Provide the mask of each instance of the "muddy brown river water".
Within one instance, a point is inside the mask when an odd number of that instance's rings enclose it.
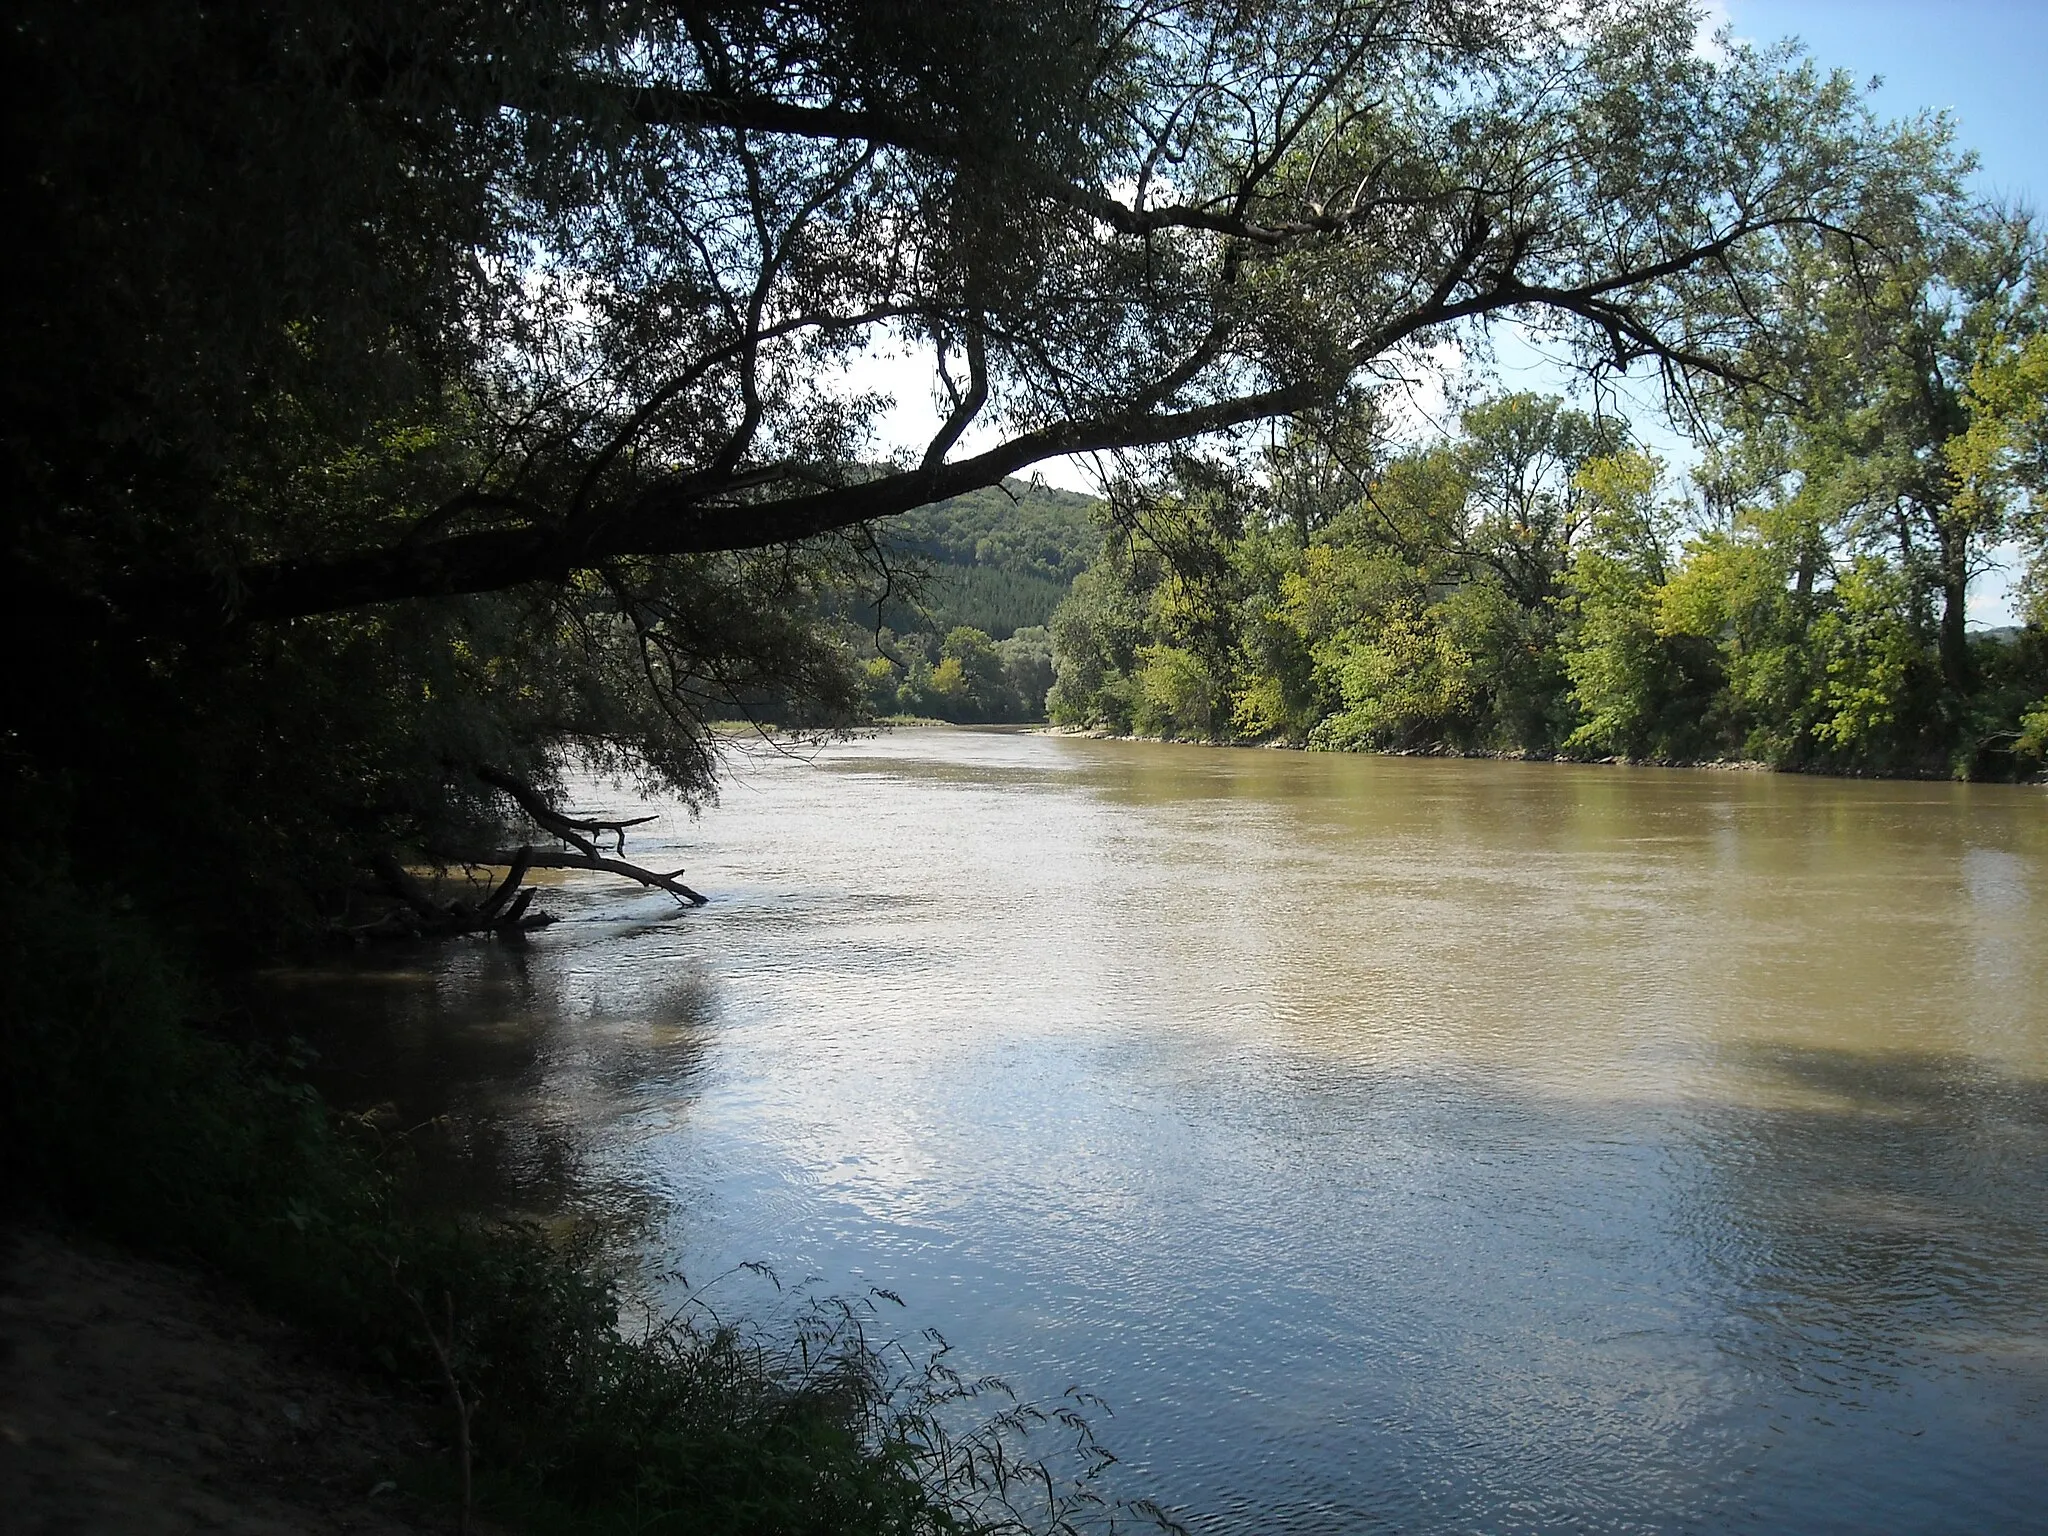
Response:
[[[283,983],[343,1097],[446,1118],[445,1178],[521,1209],[598,1201],[638,1215],[649,1257],[700,1282],[754,1259],[826,1292],[896,1291],[903,1328],[941,1327],[963,1361],[1047,1398],[1078,1382],[1108,1399],[1119,1489],[1158,1496],[1198,1532],[1974,1532],[2048,1530],[2048,790],[1221,750],[962,731],[908,731],[793,758],[751,753],[701,821],[673,808],[633,848],[715,898],[695,914],[601,878],[571,877],[550,898],[566,920],[521,951],[480,943],[304,973]],[[746,1272],[718,1281],[735,1311],[780,1304]]]

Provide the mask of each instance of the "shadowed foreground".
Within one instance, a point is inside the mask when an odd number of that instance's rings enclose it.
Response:
[[[0,1505],[18,1536],[224,1532],[239,1536],[350,1532],[387,1536],[443,1527],[392,1486],[397,1467],[427,1447],[409,1409],[316,1362],[300,1336],[191,1273],[151,1262],[84,1251],[42,1233],[17,1231],[5,1237],[0,1275]]]

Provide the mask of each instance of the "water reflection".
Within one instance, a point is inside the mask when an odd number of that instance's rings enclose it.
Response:
[[[1706,1180],[1692,1234],[1701,1264],[1725,1299],[1716,1341],[1773,1391],[1760,1402],[1783,1462],[1763,1504],[1778,1528],[1811,1528],[1818,1503],[1830,1529],[2024,1529],[2039,1523],[2041,1408],[2048,1372],[2042,1327],[2048,1268],[2048,1084],[1961,1054],[1756,1046],[1756,1070],[1791,1085],[1798,1108],[1729,1110],[1698,1143]],[[1822,1449],[1838,1439],[1855,1450],[1847,1479]]]
[[[299,982],[338,1011],[324,1046],[337,1081],[465,1128],[448,1176],[498,1178],[497,1196],[535,1208],[592,1191],[657,1212],[655,1248],[697,1275],[756,1258],[845,1290],[886,1283],[984,1365],[1047,1397],[1080,1380],[1111,1398],[1130,1486],[1180,1502],[1199,1531],[2023,1529],[2048,1500],[2048,1010],[2048,805],[2025,789],[1196,750],[968,733],[909,733],[796,761],[751,762],[716,814],[655,829],[715,904],[679,922],[601,882],[563,885],[567,922],[519,956],[486,946],[408,958],[368,989]]]
[[[425,1174],[423,1195],[432,1202],[526,1216],[552,1217],[571,1208],[624,1219],[650,1213],[646,1191],[615,1157],[634,1105],[684,1095],[705,1060],[713,1001],[705,978],[685,972],[615,982],[604,965],[564,964],[585,948],[594,960],[652,926],[612,921],[595,925],[541,957],[527,945],[473,944],[365,957],[354,965],[275,972],[258,980],[254,1007],[297,1034],[310,1050],[312,1077],[334,1104],[372,1117],[385,1134],[400,1137]],[[571,910],[589,901],[564,893]]]

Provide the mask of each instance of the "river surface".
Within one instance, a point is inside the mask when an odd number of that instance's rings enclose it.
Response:
[[[294,982],[343,1097],[390,1100],[408,1121],[437,1114],[492,1197],[531,1209],[598,1200],[639,1214],[651,1258],[702,1283],[753,1260],[826,1293],[897,1292],[887,1326],[942,1328],[962,1361],[1048,1400],[1077,1382],[1108,1400],[1119,1491],[1157,1496],[1198,1532],[1977,1532],[2048,1530],[2048,794],[2041,789],[1220,750],[964,731],[909,731],[795,757],[750,753],[701,821],[673,807],[628,850],[714,897],[693,914],[600,877],[571,877],[548,896],[566,920],[523,949],[466,944]],[[742,1312],[774,1293],[745,1271],[721,1282]],[[590,785],[585,804],[623,807],[631,797]]]

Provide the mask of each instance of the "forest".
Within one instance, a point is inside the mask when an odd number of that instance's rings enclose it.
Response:
[[[1907,229],[1899,258],[1873,277],[1812,249],[1758,279],[1798,292],[1796,347],[1775,388],[1685,419],[1702,454],[1683,483],[1619,418],[1527,392],[1475,399],[1441,441],[1403,445],[1371,408],[1300,417],[1263,452],[1197,465],[1122,490],[1109,542],[1054,619],[1054,722],[1192,740],[1293,743],[1338,750],[1432,750],[1680,762],[1739,760],[1800,771],[2007,778],[2036,775],[2048,753],[2048,526],[2043,514],[2041,398],[2048,371],[2047,247],[2027,212],[1958,200]],[[1969,586],[2003,558],[2017,567],[2018,623],[1974,635],[1966,623]]]
[[[892,581],[884,592],[858,586],[832,604],[873,717],[934,718],[963,724],[1042,721],[1053,676],[1049,621],[1101,545],[1097,499],[1016,479],[891,519],[882,536]]]
[[[2039,572],[2048,372],[2034,226],[1967,193],[1970,159],[1942,117],[1881,118],[1858,83],[1786,46],[1715,37],[1687,0],[1253,0],[1228,6],[1005,0],[972,4],[298,0],[229,7],[24,0],[5,29],[12,279],[0,292],[0,541],[8,586],[0,793],[0,1148],[6,1213],[203,1268],[394,1388],[455,1410],[419,1487],[523,1529],[828,1532],[1076,1529],[1088,1491],[1028,1511],[1007,1450],[1023,1409],[957,1435],[974,1383],[877,1355],[859,1329],[822,1325],[780,1354],[735,1328],[621,1330],[627,1284],[596,1237],[424,1206],[402,1146],[311,1088],[291,1029],[260,1024],[240,999],[253,968],[391,941],[519,945],[548,914],[532,868],[614,871],[686,898],[677,876],[627,865],[627,827],[569,801],[586,774],[695,810],[716,802],[727,722],[768,711],[828,730],[901,715],[1054,720],[1213,740],[1764,761],[1845,771],[2023,774],[2043,745]],[[1586,388],[1639,380],[1710,447],[1683,493],[1611,416],[1546,399],[1474,396],[1446,441],[1418,445],[1388,428],[1407,385],[1512,333],[1539,339]],[[1970,635],[1965,599],[1991,553],[2015,548],[2034,574],[2017,637]],[[1104,522],[1027,485],[1033,465],[1100,454],[1120,465]],[[906,355],[935,424],[919,443],[881,439],[892,395],[856,365]],[[483,868],[481,892],[433,882]]]
[[[1472,404],[1447,441],[1377,457],[1367,424],[1296,425],[1257,483],[1199,475],[1110,519],[1115,532],[1053,619],[1054,723],[1185,740],[1681,763],[1739,761],[1796,771],[1994,778],[2032,777],[2048,754],[2048,647],[2039,513],[1966,476],[1985,436],[2008,431],[1995,403],[2003,381],[2040,347],[2031,341],[1970,373],[1900,381],[1911,404],[1970,379],[1948,403],[1949,433],[1922,428],[1917,452],[1871,438],[1849,452],[1821,434],[1845,428],[1846,409],[1822,426],[1770,418],[1706,456],[1685,487],[1614,418],[1598,419],[1556,397],[1506,394]],[[1943,571],[1979,571],[2005,539],[2024,566],[2022,623],[1974,633],[1962,625],[1966,586]]]

